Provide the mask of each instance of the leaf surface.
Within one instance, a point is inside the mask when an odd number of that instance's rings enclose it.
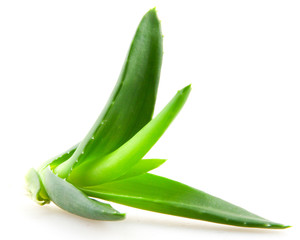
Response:
[[[113,152],[103,157],[101,160],[93,162],[86,162],[73,169],[71,173],[67,179],[76,185],[81,186],[96,185],[115,180],[127,172],[144,157],[144,156],[158,140],[163,134],[182,108],[188,97],[191,90],[190,84],[178,92],[158,115],[136,134],[119,148]]]
[[[156,212],[213,222],[244,227],[271,228],[277,228],[279,229],[288,227],[281,224],[270,221],[249,212],[244,209],[227,202],[204,192],[183,184],[166,178],[147,173],[142,175],[135,177],[100,185],[81,188],[84,192],[90,196],[99,198],[111,201],[133,207]]]
[[[42,180],[45,188],[50,198],[56,205],[65,210],[73,214],[81,216],[87,218],[97,220],[105,220],[109,221],[120,220],[124,219],[125,215],[120,213],[116,210],[112,208],[109,204],[102,203],[93,199],[91,199],[84,193],[71,184],[55,175],[50,169],[51,168],[47,167],[43,171],[41,175]]]
[[[143,174],[148,172],[162,165],[166,160],[164,159],[142,159],[128,171],[128,172],[121,176],[117,179],[115,180],[119,180],[129,178]]]
[[[66,161],[73,155],[79,144],[76,144],[71,148],[64,152],[59,155],[56,156],[45,162],[39,167],[38,171],[41,171],[50,165],[52,169],[56,167],[60,164]]]
[[[41,205],[43,205],[49,203],[49,198],[46,192],[42,183],[39,175],[37,171],[33,168],[31,168],[28,172],[25,177],[26,183],[26,187],[27,191],[32,199],[33,200],[37,203]]]
[[[105,155],[117,149],[128,140],[151,120],[153,114],[160,74],[162,59],[162,37],[160,23],[157,17],[155,9],[152,9],[144,16],[139,25],[133,40],[118,81],[111,96],[102,112],[89,132],[77,148],[75,152],[70,159],[56,168],[55,171],[59,176],[64,178],[68,176],[72,168],[86,161],[98,160]]]

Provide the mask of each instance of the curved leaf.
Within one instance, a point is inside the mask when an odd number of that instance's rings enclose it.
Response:
[[[124,219],[125,215],[120,213],[116,210],[112,208],[109,204],[105,204],[90,198],[71,184],[55,175],[50,169],[51,168],[47,167],[43,171],[41,175],[42,180],[45,188],[50,198],[56,205],[65,210],[71,213],[87,218],[97,220],[111,220],[111,221]]]
[[[85,162],[73,169],[68,178],[68,181],[80,186],[96,185],[115,180],[116,179],[124,174],[142,159],[146,153],[147,153],[163,134],[179,112],[188,98],[191,88],[189,85],[178,92],[159,114],[153,119],[133,137],[115,151],[103,157],[100,161],[94,162]]]
[[[142,159],[135,165],[126,173],[115,180],[117,181],[123,179],[124,179],[137,176],[148,172],[158,167],[163,164],[166,160],[164,159]]]
[[[118,203],[137,208],[178,216],[237,226],[247,227],[268,228],[280,229],[289,227],[284,225],[270,221],[249,212],[241,208],[204,192],[172,180],[152,174],[147,173],[139,176],[123,180],[108,183],[100,185],[81,188],[84,192],[90,196],[100,198]]]
[[[60,164],[64,162],[70,158],[73,155],[79,144],[75,145],[71,148],[64,152],[45,162],[39,167],[38,171],[41,171],[50,165],[51,165],[51,169],[55,168],[56,167]]]
[[[32,199],[37,203],[41,205],[43,205],[49,203],[49,198],[47,194],[41,181],[40,177],[38,173],[35,169],[31,168],[25,177],[26,183],[26,187],[27,191]]]
[[[79,145],[75,152],[70,159],[59,166],[54,170],[60,177],[64,178],[68,176],[72,168],[84,162],[89,161],[97,160],[118,148],[128,140],[151,120],[153,114],[161,68],[162,58],[162,37],[160,23],[157,17],[155,9],[152,9],[144,16],[139,25],[130,48],[118,81],[111,96],[104,109],[87,135]]]

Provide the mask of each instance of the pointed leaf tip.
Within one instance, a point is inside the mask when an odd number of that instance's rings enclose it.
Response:
[[[160,25],[160,21],[158,17],[156,8],[152,8],[154,9],[150,9],[143,17],[141,21],[141,23],[145,21],[153,22],[152,23],[152,24],[156,22],[156,23]]]
[[[189,93],[190,92],[192,88],[191,89],[191,84],[188,85],[182,89],[177,92],[185,93]]]
[[[191,187],[173,180],[147,173],[142,175],[118,181],[107,183],[100,185],[81,188],[82,191],[91,196],[137,208],[167,214],[195,219],[224,224],[245,227],[276,229],[283,229],[289,227],[282,224],[267,220],[244,209],[223,200]]]
[[[102,157],[116,150],[131,138],[152,119],[155,104],[161,69],[163,49],[160,23],[157,17],[156,10],[154,8],[145,14],[138,27],[132,42],[118,81],[104,109],[85,138],[81,141],[73,155],[66,161],[58,166],[54,170],[61,178],[67,178],[71,171],[84,162],[98,161]]]
[[[157,12],[156,7],[155,7],[151,9],[143,16],[148,16],[149,15],[158,17],[157,16]]]
[[[73,170],[67,179],[72,183],[79,186],[88,186],[101,184],[105,182],[113,181],[123,175],[139,161],[151,148],[155,144],[178,114],[188,97],[191,89],[189,85],[178,92],[158,115],[153,119],[131,138],[118,149],[102,158],[101,161],[88,162],[84,163],[73,169]]]

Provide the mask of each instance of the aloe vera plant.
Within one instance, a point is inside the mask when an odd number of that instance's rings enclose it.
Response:
[[[164,163],[165,159],[143,159],[145,155],[162,135],[182,108],[191,90],[189,85],[178,92],[158,115],[152,118],[160,75],[162,59],[162,37],[160,25],[155,9],[151,9],[141,20],[131,45],[118,81],[111,96],[102,112],[91,129],[82,141],[64,153],[46,162],[36,170],[31,168],[26,177],[28,191],[37,203],[43,205],[51,201],[68,212],[91,219],[102,220],[121,220],[126,216],[108,205],[93,198],[103,199],[133,207],[156,212],[236,226],[249,227],[282,229],[288,227],[265,219],[218,198],[186,185],[148,172]]]

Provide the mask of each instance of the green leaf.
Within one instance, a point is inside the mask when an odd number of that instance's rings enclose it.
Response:
[[[158,140],[162,135],[174,119],[181,109],[186,101],[191,89],[190,85],[178,91],[178,92],[162,111],[143,128],[138,133],[119,148],[113,152],[105,156],[97,162],[86,162],[74,168],[68,178],[68,181],[80,186],[96,185],[115,180],[116,179],[124,174],[139,161],[144,157],[144,156]]]
[[[125,215],[120,213],[116,210],[112,208],[109,204],[105,204],[90,198],[71,184],[62,179],[57,176],[47,166],[42,172],[41,177],[46,190],[50,198],[56,205],[69,212],[86,218],[97,220],[109,220],[111,221],[124,219]]]
[[[133,207],[161,213],[190,218],[225,224],[246,227],[269,228],[279,229],[289,227],[284,225],[270,221],[249,212],[241,208],[201,191],[178,182],[152,174],[147,173],[139,176],[118,181],[108,183],[97,186],[91,186],[80,189],[90,196],[99,198],[111,201]]]
[[[96,197],[134,207],[151,211],[231,225],[246,227],[271,228],[285,228],[289,227],[278,223],[272,222],[227,202],[196,189],[172,180],[151,174],[146,173],[162,164],[166,160],[154,159],[142,159],[145,155],[158,140],[174,119],[184,104],[190,92],[190,86],[179,91],[166,107],[152,120],[162,60],[162,38],[159,21],[153,8],[143,18],[137,30],[131,45],[118,81],[110,98],[101,114],[83,141],[66,152],[44,163],[38,170],[31,169],[26,177],[28,191],[34,200],[40,204],[49,203],[51,199],[56,205],[69,212],[87,218],[101,220],[122,220],[125,215],[118,212],[109,205],[95,200],[89,197]]]
[[[42,170],[50,165],[51,165],[51,169],[55,168],[56,167],[60,164],[64,162],[70,158],[73,155],[79,144],[75,145],[74,146],[63,153],[49,160],[44,163],[39,167],[38,171],[42,171]]]
[[[37,203],[41,205],[43,205],[49,203],[49,198],[47,194],[41,181],[40,177],[38,173],[35,169],[31,168],[28,172],[26,176],[25,175],[26,187],[27,191],[32,199]]]
[[[146,173],[158,167],[163,164],[166,160],[164,159],[142,159],[136,164],[126,173],[117,179],[116,180],[116,181],[140,175],[144,173]]]
[[[156,15],[156,11],[152,9],[144,16],[139,25],[130,48],[118,81],[110,98],[101,114],[89,132],[80,144],[70,159],[59,166],[54,170],[59,176],[64,178],[68,176],[72,168],[84,162],[96,160],[117,149],[132,137],[151,120],[153,114],[161,68],[162,58],[162,37],[160,23]]]
[[[39,175],[40,171],[41,172],[51,164],[51,168],[54,168],[63,162],[69,159],[75,151],[78,145],[79,144],[77,144],[63,153],[47,161],[40,166],[37,171],[33,168],[31,168],[25,176],[26,186],[27,191],[33,200],[39,204],[42,205],[49,203],[50,201]]]

